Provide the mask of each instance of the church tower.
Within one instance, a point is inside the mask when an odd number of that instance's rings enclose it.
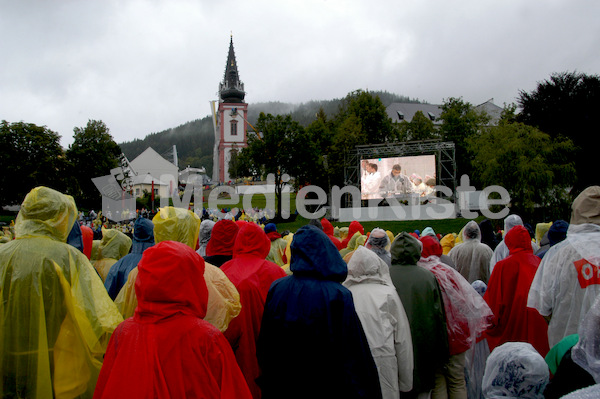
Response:
[[[244,88],[244,84],[240,81],[238,71],[234,50],[232,36],[231,36],[228,56],[225,69],[224,80],[219,85],[219,103],[216,118],[215,143],[213,165],[213,181],[217,181],[226,183],[230,180],[229,171],[229,164],[232,149],[239,151],[242,148],[247,147],[247,116],[248,104],[244,102],[245,93]]]

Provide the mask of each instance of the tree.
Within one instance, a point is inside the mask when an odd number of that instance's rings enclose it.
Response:
[[[403,121],[398,124],[399,138],[400,141],[413,140],[426,140],[439,138],[439,134],[432,120],[424,115],[422,111],[418,110],[414,115],[411,121]]]
[[[259,134],[248,134],[248,146],[239,152],[238,159],[241,168],[250,174],[257,173],[264,175],[273,174],[275,179],[275,194],[277,206],[276,213],[276,218],[281,217],[281,200],[283,186],[287,183],[283,179],[284,174],[294,177],[296,186],[304,185],[308,182],[310,171],[318,164],[313,142],[309,140],[304,128],[292,119],[290,115],[285,116],[279,115],[275,116],[268,114],[261,113],[255,126]]]
[[[111,170],[119,165],[120,148],[113,139],[107,126],[101,121],[89,120],[85,128],[74,127],[74,141],[66,152],[67,159],[69,163],[70,174],[74,179],[70,189],[71,194],[75,197],[77,202],[85,208],[99,207],[100,194],[91,179],[109,174]]]
[[[479,112],[469,103],[462,100],[462,98],[452,98],[452,97],[443,101],[440,117],[442,121],[440,128],[440,132],[441,136],[444,141],[452,141],[455,145],[455,154],[457,169],[457,177],[465,174],[469,175],[471,171],[467,147],[467,140],[481,132],[481,127],[487,124],[490,119],[485,112]]]
[[[597,115],[600,108],[600,75],[590,75],[574,72],[553,73],[549,79],[538,83],[536,89],[531,92],[520,91],[518,101],[522,110],[518,117],[519,121],[538,128],[552,137],[569,137],[578,149],[574,155],[577,178],[575,185],[575,193],[590,185],[600,184],[600,175],[596,174],[595,155],[595,140],[600,132],[600,127],[597,122]]]
[[[1,161],[0,166],[2,171],[0,179],[0,205],[7,205],[20,204],[28,192],[36,186],[44,185],[61,191],[65,190],[65,181],[66,177],[64,152],[60,144],[60,136],[46,127],[24,122],[10,123],[3,119],[0,125],[0,157]]]
[[[555,139],[535,128],[521,123],[501,122],[498,126],[492,127],[478,135],[473,135],[468,141],[468,147],[474,156],[472,162],[473,169],[484,186],[499,185],[507,189],[510,194],[512,211],[532,219],[535,207],[542,206],[550,213],[571,203],[566,193],[573,179],[574,165],[569,156],[575,149],[570,139]],[[551,216],[564,218],[565,215],[555,215]]]

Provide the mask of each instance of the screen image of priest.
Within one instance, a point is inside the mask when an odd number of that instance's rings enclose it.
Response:
[[[361,160],[361,200],[395,197],[402,199],[412,197],[425,197],[435,195],[436,175],[436,160],[435,155],[420,155],[414,156],[365,159]]]

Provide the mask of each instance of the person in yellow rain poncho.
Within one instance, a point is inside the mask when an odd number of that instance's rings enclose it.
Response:
[[[344,257],[358,248],[358,246],[363,245],[365,244],[367,240],[367,236],[360,233],[361,232],[356,232],[348,242],[347,247],[339,251],[343,259]]]
[[[282,267],[284,271],[285,271],[287,275],[291,275],[292,273],[290,269],[291,255],[291,242],[292,244],[294,234],[290,232],[282,237],[286,242],[285,255],[286,253],[286,262]]]
[[[115,229],[108,229],[102,228],[102,239],[99,245],[97,257],[94,266],[104,283],[112,265],[129,253],[132,244],[132,240],[122,232]]]
[[[207,313],[204,319],[216,327],[222,332],[226,330],[230,321],[240,313],[241,309],[239,294],[234,285],[220,269],[206,262],[204,276],[208,289],[208,306]],[[177,241],[185,244],[195,250],[198,239],[200,225],[201,221],[197,215],[185,208],[165,207],[160,209],[153,219],[154,227],[154,235],[156,244],[163,241]],[[138,270],[136,266],[130,273],[128,279],[115,300],[116,304],[125,318],[133,316],[137,303],[137,299],[135,295],[135,282],[137,278]]]
[[[17,397],[38,398],[92,398],[103,357],[111,334],[123,319],[104,288],[101,280],[85,255],[65,242],[77,215],[77,209],[72,198],[52,189],[37,186],[26,196],[16,220],[16,239],[0,247],[0,375],[0,396],[7,398]]]

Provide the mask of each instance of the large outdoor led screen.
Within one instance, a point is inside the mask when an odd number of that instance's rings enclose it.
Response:
[[[361,160],[361,200],[393,197],[404,199],[410,197],[426,197],[435,194],[436,177],[435,172],[436,168],[435,155],[423,155],[419,156],[413,156],[386,158],[368,159]]]

